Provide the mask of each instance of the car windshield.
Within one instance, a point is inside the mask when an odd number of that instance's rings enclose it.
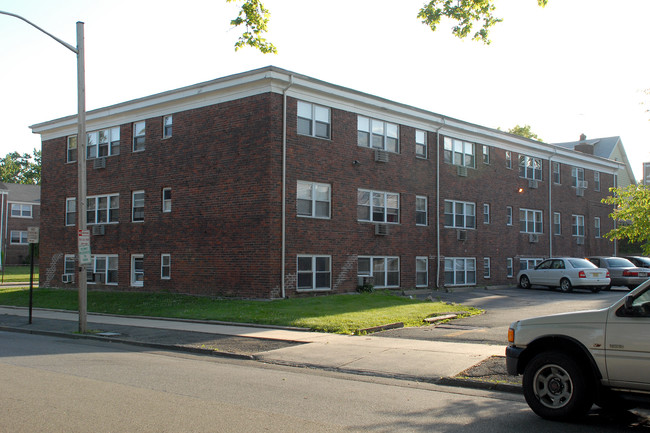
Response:
[[[582,259],[576,258],[574,259],[570,259],[568,260],[572,267],[575,268],[596,268],[598,267],[586,259]]]
[[[636,267],[633,263],[626,259],[622,258],[611,258],[609,259],[608,260],[608,267],[618,268],[629,267]]]

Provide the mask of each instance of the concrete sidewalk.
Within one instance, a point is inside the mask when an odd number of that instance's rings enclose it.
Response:
[[[218,355],[236,356],[276,364],[308,367],[360,374],[399,378],[437,383],[455,384],[453,377],[493,356],[504,356],[505,346],[428,341],[367,336],[352,336],[312,332],[304,330],[211,322],[116,316],[112,315],[88,314],[88,329],[94,330],[91,337],[155,347],[203,352]],[[33,323],[28,325],[28,312],[27,308],[0,307],[0,330],[61,335],[79,338],[85,337],[78,334],[78,313],[38,309],[33,309]],[[231,348],[215,352],[215,346]],[[495,385],[480,387],[497,389],[504,388]]]

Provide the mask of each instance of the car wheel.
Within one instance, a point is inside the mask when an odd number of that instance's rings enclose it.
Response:
[[[588,381],[588,377],[576,362],[568,356],[559,352],[543,352],[532,359],[525,369],[523,379],[523,389],[525,398],[528,404],[535,413],[545,419],[558,420],[564,420],[577,418],[586,414],[593,404],[592,384]]]
[[[523,289],[529,289],[531,288],[531,284],[529,279],[526,275],[522,275],[520,278],[519,283],[519,287]]]
[[[611,290],[612,286],[610,285],[607,286],[606,287],[605,285],[604,290],[609,291]]]
[[[598,293],[603,289],[600,287],[592,287],[591,290],[594,293]]]
[[[566,278],[562,278],[560,281],[560,285],[559,287],[561,292],[570,292],[573,290],[571,282]]]

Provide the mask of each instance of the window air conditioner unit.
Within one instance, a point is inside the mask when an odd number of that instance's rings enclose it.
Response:
[[[389,228],[388,224],[375,224],[375,235],[377,235],[384,236],[389,234]]]
[[[389,153],[386,151],[378,149],[375,149],[375,160],[376,162],[380,162],[387,163],[389,160]]]
[[[374,284],[374,277],[370,276],[358,276],[358,285],[361,286],[369,285]]]
[[[105,225],[93,225],[92,228],[92,234],[95,235],[104,235],[105,233]]]
[[[583,236],[579,236],[578,238],[577,236],[577,244],[580,245],[584,245],[585,241],[585,240]]]
[[[587,189],[588,187],[588,181],[584,181],[578,181],[577,184],[578,188]]]
[[[584,195],[584,189],[582,188],[577,188],[576,191],[576,195],[580,197],[583,197]]]
[[[465,241],[467,238],[467,231],[465,230],[458,230],[457,233],[457,240],[461,241]]]
[[[68,273],[66,274],[62,274],[62,282],[65,283],[73,283],[74,281],[74,274]]]
[[[468,172],[467,171],[467,167],[463,166],[457,166],[457,175],[461,177],[467,177]]]
[[[537,243],[539,240],[539,238],[538,234],[531,234],[533,233],[529,234],[529,242],[532,243]]]
[[[537,189],[538,187],[538,180],[530,179],[528,183],[529,183],[529,188],[533,189]]]
[[[102,169],[106,167],[106,158],[104,157],[100,157],[102,158],[98,158],[94,159],[93,166],[94,169]]]

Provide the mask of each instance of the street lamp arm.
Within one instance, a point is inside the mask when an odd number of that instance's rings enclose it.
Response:
[[[76,54],[80,54],[79,53],[78,49],[53,35],[26,19],[16,14],[11,13],[3,11],[0,11],[0,14],[11,16],[19,19],[27,23],[35,28],[40,31],[44,33],[70,50]]]

